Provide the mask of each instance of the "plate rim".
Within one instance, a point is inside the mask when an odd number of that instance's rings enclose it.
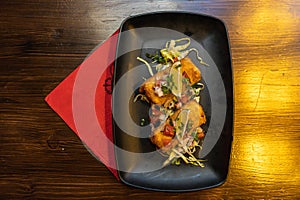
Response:
[[[227,171],[223,179],[216,183],[208,186],[196,188],[188,189],[162,189],[150,187],[146,187],[139,185],[127,182],[123,177],[118,169],[116,169],[119,177],[121,181],[127,185],[142,189],[153,191],[166,192],[190,192],[208,189],[217,187],[222,185],[226,182],[230,169],[230,165],[232,157],[232,146],[234,131],[235,107],[235,103],[234,76],[232,64],[232,55],[230,45],[230,39],[227,27],[225,22],[221,19],[212,15],[207,14],[198,12],[171,10],[166,11],[160,11],[148,12],[127,16],[121,23],[119,28],[120,30],[117,43],[116,54],[117,55],[119,51],[120,41],[121,36],[124,29],[124,25],[127,21],[132,19],[151,15],[160,14],[186,14],[200,16],[210,18],[217,21],[221,23],[225,30],[228,48],[230,66],[227,67],[230,69],[230,76],[231,80],[230,87],[232,95],[232,101],[229,102],[232,104],[232,114],[230,115],[231,121],[231,125],[230,123],[231,129],[230,142],[229,146],[230,146]],[[116,141],[115,133],[116,124],[113,118],[112,122],[113,138],[114,144]],[[113,78],[113,87],[116,83],[116,74],[114,71]],[[117,59],[115,59],[114,64],[115,68],[117,65]],[[118,166],[117,156],[115,154],[116,165]],[[114,105],[114,99],[112,95],[112,105]]]

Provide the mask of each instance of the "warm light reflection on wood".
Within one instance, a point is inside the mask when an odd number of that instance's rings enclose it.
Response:
[[[242,102],[241,106],[246,107],[251,111],[273,111],[271,112],[279,111],[285,109],[294,109],[295,103],[300,101],[300,95],[296,93],[299,92],[299,88],[293,83],[297,82],[298,77],[300,74],[297,70],[293,71],[285,71],[285,65],[290,65],[290,60],[283,60],[286,62],[280,65],[275,62],[276,61],[270,62],[265,61],[253,69],[254,70],[249,70],[239,73],[239,77],[235,77],[240,83],[236,88],[236,93],[243,96],[239,97]],[[272,68],[269,70],[265,69],[267,68]],[[239,104],[235,105],[239,107]]]
[[[294,26],[295,20],[299,20],[296,16],[292,14],[290,8],[285,3],[280,1],[275,1],[267,0],[257,4],[257,1],[250,1],[244,5],[239,11],[239,15],[236,16],[238,21],[240,22],[239,24],[241,31],[240,33],[244,40],[248,40],[250,42],[263,42],[264,45],[273,44],[284,42],[288,42],[287,40],[292,40],[296,39],[292,37],[286,38],[285,35],[293,28],[298,28]],[[244,12],[250,12],[250,15],[245,15]]]
[[[262,135],[257,137],[247,137],[247,139],[242,142],[242,147],[241,151],[245,152],[245,156],[243,162],[251,163],[251,173],[254,173],[256,178],[266,178],[272,179],[272,175],[280,174],[288,172],[295,172],[297,167],[297,160],[295,156],[293,160],[291,160],[287,163],[285,158],[286,154],[294,155],[290,148],[291,143],[288,141],[282,140],[284,141],[275,141],[268,137],[264,138]],[[267,143],[266,140],[270,140]]]
[[[300,28],[300,19],[295,16],[292,12],[293,8],[281,1],[272,1],[268,0],[259,2],[255,1],[250,1],[240,6],[233,22],[238,39],[234,41],[232,46],[235,86],[235,131],[233,145],[233,151],[231,163],[232,171],[247,178],[242,180],[246,185],[254,183],[262,184],[266,187],[271,188],[274,183],[280,183],[281,185],[300,184],[300,180],[295,175],[300,173],[299,162],[299,156],[300,152],[299,145],[296,141],[299,137],[300,129],[291,126],[299,123],[300,99],[299,79],[300,75],[299,60],[295,59],[295,55],[292,56],[290,47],[299,42],[299,38],[290,36]],[[242,51],[234,46],[243,45],[247,50]],[[239,179],[238,175],[232,174],[235,178]],[[253,190],[257,187],[253,185]]]

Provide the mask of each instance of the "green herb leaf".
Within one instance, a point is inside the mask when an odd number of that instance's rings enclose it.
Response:
[[[166,86],[163,86],[161,87],[163,94],[167,94],[171,93],[170,89]]]
[[[176,68],[177,69],[183,65],[180,64],[174,67]]]
[[[193,131],[192,134],[193,137],[195,141],[198,141],[199,140],[198,136],[197,131]]]
[[[147,53],[145,54],[147,58],[149,58],[153,61],[157,62],[161,64],[167,64],[166,58],[165,60],[157,50],[156,53],[154,55],[152,54]]]

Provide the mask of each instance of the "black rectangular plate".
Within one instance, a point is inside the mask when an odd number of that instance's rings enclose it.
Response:
[[[130,17],[122,23],[120,30],[115,68],[113,100],[113,124],[115,148],[115,154],[120,178],[126,184],[137,187],[152,190],[177,192],[184,191],[194,191],[218,186],[225,182],[228,173],[233,129],[233,85],[231,60],[228,35],[224,23],[217,18],[201,14],[182,12],[156,12]],[[145,57],[145,52],[151,52],[164,47],[166,41],[182,37],[191,37],[191,46],[197,48],[204,61],[208,63],[208,67],[200,65],[193,53],[189,56],[201,71],[205,88],[201,95],[201,102],[208,120],[203,128],[207,132],[200,157],[207,160],[204,168],[191,166],[184,164],[177,166],[170,165],[160,169],[156,167],[161,165],[164,158],[156,150],[154,146],[147,137],[150,133],[150,128],[140,129],[139,125],[142,118],[147,119],[149,106],[145,103],[139,101],[134,104],[133,99],[137,89],[143,82],[142,77],[150,77],[146,67],[136,60],[136,56]]]

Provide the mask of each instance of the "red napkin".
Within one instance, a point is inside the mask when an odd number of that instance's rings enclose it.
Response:
[[[114,33],[104,42],[91,53],[80,66],[76,69],[53,90],[45,99],[45,100],[49,105],[66,123],[79,137],[95,157],[101,161],[112,173],[119,181],[114,153],[112,126],[111,94],[112,90],[111,86],[112,84],[114,67],[113,63],[115,56],[119,29]]]

